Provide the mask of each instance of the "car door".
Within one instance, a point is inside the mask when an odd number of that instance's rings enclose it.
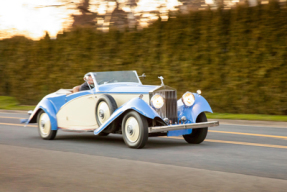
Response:
[[[76,130],[93,130],[97,128],[98,128],[98,126],[95,115],[95,109],[97,101],[96,97],[95,96],[92,92],[93,91],[81,91],[83,92],[79,92],[72,94],[66,96],[66,101],[65,105],[62,106],[57,115],[58,123],[58,127],[63,129]]]

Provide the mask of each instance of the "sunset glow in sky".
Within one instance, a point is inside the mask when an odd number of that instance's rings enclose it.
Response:
[[[24,0],[4,0],[0,2],[0,39],[9,38],[16,35],[22,35],[34,39],[39,39],[43,37],[46,31],[49,32],[51,38],[55,38],[58,32],[62,32],[64,28],[69,28],[73,22],[71,15],[77,15],[81,14],[77,7],[83,3],[83,0]],[[157,15],[147,13],[150,11],[159,10],[162,18],[167,17],[168,10],[176,10],[181,3],[177,0],[139,0],[136,7],[132,9],[124,4],[128,1],[126,0],[118,0],[119,8],[136,16],[142,13],[143,17],[138,21],[140,25],[147,26],[149,21],[157,19]],[[114,2],[102,0],[90,0],[89,11],[103,15],[111,13],[116,7],[116,3]],[[105,25],[108,26],[109,22],[105,18]],[[158,9],[159,5],[162,8]]]
[[[57,34],[71,27],[74,21],[72,15],[82,15],[78,7],[83,5],[84,0],[0,0],[0,40],[17,35],[22,35],[35,40],[42,38],[47,30],[51,38],[55,38]],[[118,9],[126,12],[130,27],[136,23],[139,28],[147,27],[151,22],[158,19],[159,15],[164,22],[168,19],[168,11],[177,11],[182,4],[179,0],[138,0],[136,6],[132,7],[126,3],[130,0],[117,0],[118,4]],[[108,31],[111,23],[111,13],[115,10],[117,5],[115,1],[109,0],[89,0],[89,6],[87,14],[92,14],[96,13],[96,17],[93,21],[96,29]],[[207,4],[214,5],[214,0],[204,0],[198,10],[206,10]],[[240,0],[231,0],[229,1],[224,1],[228,9]],[[256,5],[256,0],[249,0],[249,5],[254,6]],[[260,2],[263,4],[268,3],[268,0]],[[280,0],[280,2],[284,2],[287,0]]]
[[[51,38],[55,38],[57,34],[71,27],[74,21],[72,15],[82,15],[78,7],[83,5],[84,0],[0,0],[0,40],[17,35],[22,35],[35,40],[42,38],[47,30]],[[137,5],[132,7],[126,3],[130,0],[117,0],[118,4],[118,9],[125,11],[129,22],[129,27],[132,22],[137,24],[139,28],[147,27],[151,22],[158,19],[159,15],[163,21],[168,20],[168,11],[177,11],[183,4],[178,0],[137,0]],[[89,6],[86,14],[93,14],[97,17],[91,22],[95,24],[95,28],[100,30],[107,31],[111,23],[111,15],[117,6],[116,1],[109,0],[89,0]],[[206,10],[207,4],[214,5],[215,0],[204,0],[198,10]],[[240,0],[231,0],[229,1],[224,1],[226,8],[230,9],[230,7],[236,4]],[[256,5],[255,0],[249,0],[249,5],[254,6]],[[280,2],[285,1],[287,0],[280,0]],[[261,2],[264,4],[265,0]]]
[[[6,1],[0,1],[0,39],[8,38],[15,35],[24,35],[33,39],[37,39],[42,37],[45,33],[45,31],[48,31],[51,37],[55,37],[58,32],[62,30],[65,25],[69,25],[72,21],[69,14],[77,14],[78,10],[70,8],[75,8],[75,5],[69,6],[70,5],[62,6],[63,2],[56,0],[8,0]]]

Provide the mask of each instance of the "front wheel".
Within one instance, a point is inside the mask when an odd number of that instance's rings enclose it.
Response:
[[[48,114],[43,111],[39,112],[37,120],[38,124],[38,128],[39,134],[42,138],[42,139],[47,140],[52,140],[56,137],[57,131],[58,130],[51,130],[51,122],[49,117]]]
[[[126,144],[131,148],[143,148],[145,145],[148,139],[148,125],[147,120],[146,118],[135,111],[130,111],[132,112],[128,112],[124,117],[122,123],[122,132],[123,138]]]
[[[204,141],[207,135],[208,130],[207,126],[206,128],[203,128],[193,129],[191,134],[185,135],[183,135],[183,137],[187,143],[195,144],[199,144]],[[206,116],[204,112],[201,112],[203,113],[199,114],[196,120],[196,123],[205,122],[207,122],[207,120]]]

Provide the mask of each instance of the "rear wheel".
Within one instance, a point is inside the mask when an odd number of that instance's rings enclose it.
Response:
[[[203,128],[193,129],[191,134],[185,135],[183,135],[183,139],[184,138],[186,142],[193,144],[199,144],[204,141],[207,135],[208,130],[207,126],[206,128]],[[197,117],[196,122],[196,123],[205,122],[207,122],[207,120],[206,116],[204,112],[203,112]]]
[[[43,111],[40,111],[37,118],[38,126],[38,131],[40,136],[45,140],[52,140],[56,137],[57,131],[58,130],[51,130],[51,122],[49,117],[48,114]]]
[[[148,125],[147,120],[146,118],[135,111],[130,111],[132,112],[128,112],[124,117],[122,123],[122,132],[123,138],[126,144],[131,148],[143,148],[145,145],[148,139]]]

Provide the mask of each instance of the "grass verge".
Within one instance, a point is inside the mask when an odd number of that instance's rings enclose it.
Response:
[[[224,119],[241,120],[252,120],[269,121],[287,121],[287,116],[279,115],[272,115],[254,114],[238,114],[220,113],[206,113],[207,117],[207,118],[212,119]]]
[[[32,110],[36,107],[35,106],[29,105],[19,105],[19,103],[15,98],[7,96],[0,96],[0,109],[11,110]]]

